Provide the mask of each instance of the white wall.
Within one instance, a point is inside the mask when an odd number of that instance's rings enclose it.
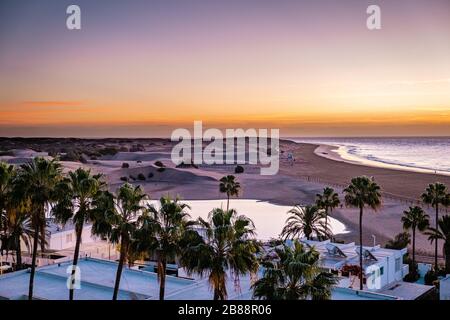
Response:
[[[71,248],[75,247],[76,241],[76,237],[75,230],[70,230],[66,231],[63,231],[52,234],[51,235],[48,240],[49,246],[48,248],[52,250],[62,250]],[[91,230],[92,226],[88,225],[83,228],[81,244],[85,244],[97,242],[99,239],[91,235]]]

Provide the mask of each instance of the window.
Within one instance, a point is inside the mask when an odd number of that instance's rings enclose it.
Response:
[[[384,273],[384,267],[380,267],[380,275],[383,275]]]
[[[66,237],[66,243],[71,243],[72,241],[72,234],[67,234]]]
[[[395,263],[395,271],[397,272],[401,270],[401,260],[400,258],[396,258]]]

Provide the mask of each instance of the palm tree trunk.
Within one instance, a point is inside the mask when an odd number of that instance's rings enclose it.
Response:
[[[160,300],[164,300],[165,292],[166,271],[166,264],[167,266],[165,259],[162,259],[160,263],[161,264],[160,269],[160,287],[159,298]]]
[[[225,282],[225,274],[222,272],[218,271],[217,277],[215,277],[214,284],[214,300],[225,300],[226,291]]]
[[[73,300],[74,296],[74,290],[73,285],[74,287],[75,279],[76,267],[78,263],[79,255],[81,240],[82,235],[83,225],[80,226],[76,225],[76,244],[75,249],[72,266],[71,279],[72,280],[70,289],[69,294],[69,300]]]
[[[227,192],[227,213],[229,209],[229,204],[230,196]]]
[[[219,293],[217,288],[214,288],[214,296],[213,300],[215,301],[219,300]]]
[[[33,242],[32,262],[31,266],[31,270],[29,283],[29,287],[28,300],[32,300],[33,296],[33,291],[35,271],[36,264],[37,250],[39,243],[39,232],[40,228],[37,221],[35,223],[35,230]],[[35,220],[38,220],[37,216],[36,218],[35,216]]]
[[[412,238],[412,260],[413,272],[415,276],[417,269],[416,271],[415,254],[415,235],[416,237],[415,231],[416,231],[414,227],[412,230],[413,235]]]
[[[438,240],[436,237],[435,244],[435,272],[438,272]],[[436,213],[435,220],[436,218],[435,225],[436,230],[438,230],[439,206],[440,205],[436,204]]]
[[[17,236],[16,242],[16,270],[20,270],[22,266],[22,262],[21,247],[21,243],[20,236]]]
[[[122,236],[120,251],[120,255],[119,262],[116,275],[114,290],[113,297],[113,301],[117,300],[118,293],[120,285],[120,281],[124,263],[127,250],[125,241],[123,237]]]
[[[362,245],[363,247],[362,238],[362,222],[363,212],[363,208],[364,207],[360,206],[359,225],[359,232],[360,252],[359,256],[360,264],[360,290],[363,290],[363,276],[364,272],[363,268]]]

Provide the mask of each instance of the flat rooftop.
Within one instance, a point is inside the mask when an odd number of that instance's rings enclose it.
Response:
[[[110,300],[113,294],[114,282],[118,263],[88,258],[80,260],[78,264],[81,271],[81,289],[75,290],[75,299],[82,300]],[[66,262],[38,268],[36,269],[35,284],[35,297],[39,299],[62,300],[68,299],[68,290],[66,284],[68,275],[67,268],[71,266],[71,262]],[[124,267],[120,284],[119,300],[134,300],[157,299],[159,294],[159,286],[156,273],[135,270]],[[7,274],[0,277],[0,297],[8,299],[17,299],[28,294],[28,283],[30,274],[26,270]],[[178,290],[187,288],[195,283],[193,280],[168,276],[166,284],[166,294],[169,295]]]
[[[395,282],[388,287],[384,289],[376,292],[388,295],[392,295],[404,300],[414,300],[424,296],[432,290],[434,289],[434,286],[429,286],[421,284],[405,282]]]
[[[75,290],[75,300],[112,300],[114,283],[117,267],[117,262],[88,258],[83,258],[79,262],[81,273],[81,289]],[[69,293],[66,286],[68,274],[67,269],[72,265],[70,261],[35,269],[36,271],[34,297],[38,299],[51,300],[67,300]],[[159,286],[156,273],[146,271],[131,269],[125,266],[123,270],[118,298],[120,300],[145,300],[158,299],[159,293]],[[212,291],[207,279],[197,277],[193,279],[182,277],[167,276],[166,287],[166,300],[211,300],[213,296]],[[8,299],[15,300],[26,299],[28,291],[29,273],[26,269],[0,276],[0,299]],[[395,299],[394,295],[400,292],[401,287],[392,292],[384,292],[380,294],[368,292],[360,292],[345,288],[338,288],[332,290],[332,300],[372,300]],[[249,275],[241,276],[238,283],[229,273],[226,284],[229,300],[248,300],[252,298],[251,284],[252,280]]]

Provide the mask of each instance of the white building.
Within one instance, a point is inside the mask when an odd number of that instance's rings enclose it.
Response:
[[[447,275],[446,277],[440,280],[439,290],[440,300],[450,300],[450,275]]]
[[[407,249],[396,250],[381,248],[379,245],[374,247],[369,247],[363,246],[363,263],[365,288],[372,290],[379,290],[396,281],[401,281],[409,272],[409,266],[403,263],[403,256],[407,253]],[[352,243],[345,244],[333,243],[329,240],[323,241],[311,241],[302,239],[302,242],[311,247],[314,247],[320,254],[320,262],[323,268],[331,272],[335,271],[340,272],[344,266],[359,266],[359,257],[360,247]],[[356,284],[359,286],[359,282]]]
[[[403,278],[409,273],[409,266],[403,263],[403,257],[407,253],[407,249],[397,250],[382,248],[379,245],[372,247],[363,246],[363,258],[364,290],[381,294],[395,296],[401,299],[416,299],[424,296],[434,289],[433,287],[414,283],[403,282]],[[340,277],[339,286],[345,288],[351,288],[355,290],[359,290],[359,278],[353,275],[343,272],[345,266],[359,266],[359,257],[360,247],[354,243],[343,244],[333,243],[328,240],[324,241],[312,241],[303,239],[300,241],[310,247],[314,247],[320,254],[320,263],[322,268],[330,272],[337,273]]]
[[[63,226],[50,222],[48,228],[49,234],[47,238],[48,248],[50,250],[64,250],[74,248],[76,243],[76,236],[75,229],[73,224],[67,224]],[[86,244],[93,243],[101,241],[100,237],[96,237],[91,234],[92,225],[86,224],[83,229],[81,243]]]

